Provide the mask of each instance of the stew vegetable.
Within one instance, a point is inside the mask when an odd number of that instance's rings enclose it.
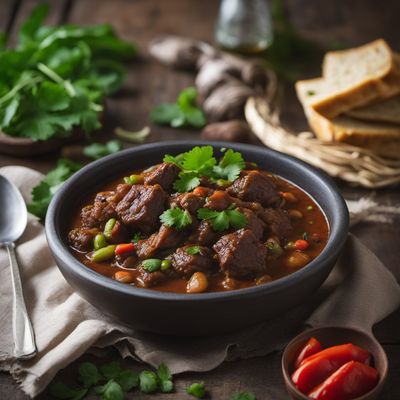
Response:
[[[176,156],[166,155],[162,163],[121,178],[104,186],[101,191],[90,197],[74,219],[67,239],[74,254],[82,263],[100,273],[121,282],[137,286],[180,293],[196,293],[237,289],[270,282],[304,267],[322,251],[328,239],[329,229],[324,215],[312,198],[297,186],[260,168],[253,163],[245,161],[239,152],[224,149],[222,158],[217,162],[211,146],[202,146]]]

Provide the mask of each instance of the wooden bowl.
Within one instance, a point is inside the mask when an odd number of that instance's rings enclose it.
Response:
[[[371,335],[363,331],[353,328],[332,326],[330,327],[314,328],[301,333],[292,340],[286,347],[283,354],[281,365],[286,387],[292,399],[299,400],[310,400],[310,398],[298,390],[294,385],[290,377],[294,371],[293,367],[295,359],[306,342],[312,337],[316,338],[321,343],[323,348],[325,348],[341,344],[350,343],[354,344],[370,352],[373,358],[373,366],[378,370],[379,376],[379,381],[376,387],[369,392],[353,400],[371,400],[378,399],[387,377],[388,369],[388,362],[386,354],[384,350],[377,340]]]
[[[30,138],[10,136],[0,132],[0,153],[20,157],[25,157],[41,155],[56,150],[62,146],[82,139],[84,135],[82,131],[76,129],[70,136],[63,138],[57,138],[44,141],[34,141]]]

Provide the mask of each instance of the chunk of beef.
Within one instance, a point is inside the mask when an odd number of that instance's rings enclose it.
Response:
[[[183,193],[175,194],[171,196],[169,201],[170,205],[170,208],[180,207],[186,210],[193,215],[195,215],[198,209],[204,206],[205,202],[204,197],[200,197],[190,192],[188,193]]]
[[[241,229],[232,233],[222,236],[219,240],[213,247],[214,251],[216,252],[221,270],[230,278],[240,278],[253,277],[259,274],[265,273],[266,269],[266,261],[267,251],[266,247],[259,242],[250,229]]]
[[[255,236],[258,240],[262,239],[266,225],[253,211],[247,208],[239,207],[238,210],[239,211],[245,215],[247,221],[246,228],[252,231]]]
[[[164,163],[159,164],[144,174],[144,183],[148,185],[152,185],[159,184],[164,190],[169,191],[172,187],[173,183],[176,179],[180,171],[179,167],[172,163],[168,163],[164,162]]]
[[[233,200],[231,196],[225,191],[221,190],[216,190],[212,195],[208,197],[206,205],[206,207],[211,209],[213,210],[220,211],[224,210],[230,206],[233,202]]]
[[[221,235],[220,233],[213,231],[211,223],[209,220],[202,220],[199,224],[196,230],[190,235],[189,240],[190,243],[194,243],[206,246],[216,242]]]
[[[96,235],[101,232],[96,228],[77,228],[70,231],[68,235],[68,240],[71,246],[75,249],[79,251],[87,251],[92,250],[93,246],[93,240]]]
[[[258,215],[264,220],[268,226],[269,234],[276,236],[281,239],[286,238],[290,233],[292,229],[289,216],[284,210],[280,209],[266,208],[263,212]]]
[[[169,257],[171,259],[173,268],[177,273],[186,277],[190,277],[193,273],[197,271],[206,272],[211,270],[215,267],[215,263],[213,257],[212,251],[208,247],[198,246],[199,253],[195,254],[189,254],[188,248],[193,248],[193,245],[189,244],[179,248]]]
[[[166,249],[178,246],[180,242],[184,239],[185,233],[172,228],[161,225],[160,230],[156,233],[152,234],[148,239],[138,241],[136,248],[137,248],[137,253],[140,259],[144,259],[152,257],[158,250]]]
[[[145,270],[141,267],[139,267],[138,270],[139,274],[136,278],[136,285],[141,287],[145,287],[146,288],[154,286],[166,280],[167,279],[167,275],[166,275],[162,272],[161,271],[149,272]]]
[[[237,179],[234,182],[227,190],[227,191],[231,196],[236,197],[242,200],[261,203],[264,207],[277,206],[280,204],[281,200],[274,182],[267,176],[259,171],[251,170],[253,171],[242,171],[241,176]]]
[[[125,225],[132,227],[148,234],[158,228],[159,222],[159,215],[163,212],[165,203],[167,196],[161,186],[157,184],[153,185],[133,185],[128,192],[117,205],[116,210],[119,217]]]
[[[112,191],[100,192],[96,195],[93,205],[89,205],[83,208],[81,212],[81,220],[82,226],[87,227],[100,227],[111,218],[117,217],[116,209],[118,202],[126,195],[132,186],[124,184],[117,185],[116,191]]]
[[[127,253],[123,254],[117,255],[115,257],[115,261],[112,266],[114,266],[127,269],[133,269],[137,266],[138,259],[137,255],[133,253]]]

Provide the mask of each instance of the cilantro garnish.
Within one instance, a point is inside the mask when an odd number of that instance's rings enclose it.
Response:
[[[206,177],[212,180],[225,179],[229,181],[234,181],[239,175],[241,170],[245,168],[245,163],[241,154],[230,149],[226,151],[224,155],[218,164],[213,154],[213,147],[209,146],[197,146],[185,153],[180,154],[176,156],[168,155],[164,157],[163,161],[173,163],[181,169],[178,179],[174,183],[174,189],[180,192],[187,192],[192,190],[196,187],[200,185],[202,177]]]
[[[178,207],[172,208],[167,210],[162,213],[160,217],[160,221],[165,225],[169,227],[173,227],[177,229],[181,229],[186,226],[192,224],[192,218],[189,212]]]
[[[144,234],[140,232],[135,232],[133,235],[133,237],[131,241],[132,242],[136,244],[139,240],[142,240],[146,238]]]
[[[195,255],[200,253],[200,246],[194,245],[189,247],[188,247],[185,249],[186,253],[190,254],[191,255]]]
[[[156,372],[159,380],[160,386],[161,391],[164,393],[168,393],[172,391],[173,389],[173,384],[171,372],[166,364],[162,363],[163,364],[160,364]]]
[[[85,147],[83,151],[84,155],[90,158],[97,159],[101,158],[108,155],[115,153],[121,150],[122,146],[121,142],[117,140],[111,140],[104,144],[98,143],[93,143]]]
[[[139,375],[139,388],[141,392],[146,393],[153,393],[157,391],[158,387],[158,378],[156,374],[154,372],[145,370],[146,371],[142,371]]]
[[[228,209],[221,211],[217,211],[211,210],[207,208],[200,208],[197,213],[198,218],[204,220],[208,220],[211,222],[213,230],[219,232],[225,230],[227,230],[230,226],[236,229],[240,229],[246,226],[247,222],[246,216],[237,209]]]
[[[154,123],[164,125],[169,125],[176,128],[186,126],[191,126],[197,128],[202,128],[206,123],[206,119],[204,114],[201,109],[196,106],[197,90],[193,87],[188,87],[182,91],[179,95],[176,103],[170,104],[161,104],[153,109],[150,114],[150,118]]]
[[[235,393],[231,398],[231,400],[256,400],[256,398],[252,393],[244,392],[237,392],[239,393]]]
[[[217,177],[222,179],[226,179],[230,181],[233,181],[238,178],[239,175],[242,169],[243,170],[245,166],[245,162],[241,154],[241,153],[233,151],[232,149],[228,149],[224,154],[223,158],[220,161],[218,165],[213,168],[213,172],[217,175]]]
[[[66,180],[77,171],[82,168],[83,165],[64,158],[59,160],[55,169],[51,170],[39,184],[32,189],[32,201],[27,205],[28,211],[42,219],[44,219],[49,204],[53,196],[65,180]]]
[[[200,382],[202,383],[194,383],[189,387],[186,390],[187,393],[197,398],[204,398],[206,393],[204,383]]]
[[[89,133],[101,127],[100,116],[102,110],[105,96],[114,92],[120,87],[125,77],[123,63],[132,57],[136,51],[132,45],[119,39],[109,25],[85,26],[72,25],[52,26],[43,26],[43,22],[48,12],[48,6],[43,4],[35,8],[29,18],[22,24],[15,48],[0,48],[0,130],[11,136],[28,137],[36,141],[69,136],[73,128],[78,127]]]

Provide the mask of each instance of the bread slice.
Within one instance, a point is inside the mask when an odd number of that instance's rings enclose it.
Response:
[[[347,111],[346,115],[359,119],[369,121],[387,122],[396,124],[400,124],[400,95],[394,97]],[[317,96],[326,89],[326,84],[324,78],[316,78],[314,79],[304,80],[296,83],[296,88],[297,94],[302,104],[310,104],[315,96]],[[311,113],[312,109],[310,106],[304,109],[307,114]]]
[[[370,103],[375,100],[388,98],[400,94],[400,64],[385,41],[379,38],[375,41],[357,48],[342,51],[328,52],[324,58],[323,67],[323,74],[324,78],[309,103],[310,107],[319,114],[330,119],[350,110]]]
[[[365,106],[348,111],[346,115],[362,120],[369,121],[390,122],[388,123],[400,124],[400,96],[396,96],[385,100]]]
[[[310,100],[324,84],[324,79],[318,78],[296,84],[297,94],[302,104],[309,123],[318,138],[324,141],[337,142],[343,142],[369,149],[380,155],[389,157],[400,158],[400,125],[381,122],[362,121],[345,115],[337,117],[331,120],[324,117],[310,107]]]

